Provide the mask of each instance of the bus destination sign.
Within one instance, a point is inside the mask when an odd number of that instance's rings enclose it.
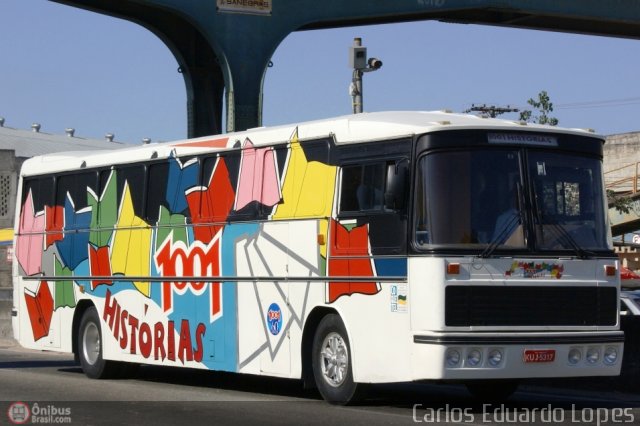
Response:
[[[494,144],[512,144],[525,145],[548,146],[553,147],[558,146],[558,142],[557,137],[553,136],[540,134],[498,133],[488,133],[488,142]]]

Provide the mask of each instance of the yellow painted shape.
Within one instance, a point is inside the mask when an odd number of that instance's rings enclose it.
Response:
[[[152,232],[143,219],[135,216],[129,186],[125,184],[118,220],[115,225],[115,231],[111,253],[111,266],[113,274],[122,274],[126,276],[150,276],[150,253]],[[134,286],[145,296],[150,297],[150,282],[135,281]]]
[[[327,217],[331,215],[337,171],[337,167],[314,161],[308,162],[298,140],[296,130],[290,142],[290,155],[285,174],[282,190],[283,203],[278,206],[273,219],[288,219],[298,217]]]

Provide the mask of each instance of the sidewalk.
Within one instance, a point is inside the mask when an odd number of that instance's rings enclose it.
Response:
[[[6,337],[1,337],[0,340],[0,348],[7,348],[11,347],[18,346],[18,345],[17,341],[12,338]]]

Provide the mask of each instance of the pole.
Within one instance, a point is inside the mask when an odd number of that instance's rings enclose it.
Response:
[[[354,68],[353,72],[352,83],[352,106],[354,115],[363,112],[363,103],[362,80],[363,72],[358,68]],[[354,38],[354,48],[359,48],[362,46],[361,42],[361,38]]]
[[[363,111],[362,81],[362,77],[363,73],[357,69],[353,71],[352,86],[352,106],[354,114],[362,113]]]

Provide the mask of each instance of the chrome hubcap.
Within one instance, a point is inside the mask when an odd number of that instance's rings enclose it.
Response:
[[[94,323],[90,322],[84,329],[83,338],[83,348],[82,348],[84,357],[91,365],[95,364],[98,359],[100,352],[100,334],[98,328]]]
[[[326,336],[323,342],[321,350],[321,365],[323,377],[327,383],[334,387],[338,387],[345,381],[348,370],[348,351],[346,343],[342,337],[338,333],[332,332]]]

